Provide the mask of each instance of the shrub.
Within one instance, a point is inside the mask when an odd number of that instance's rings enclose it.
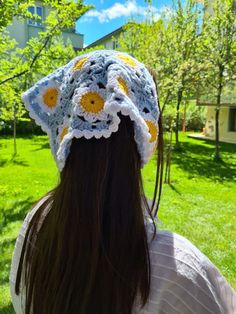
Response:
[[[193,102],[186,105],[186,130],[189,131],[202,131],[203,127],[205,126],[206,116],[206,107],[202,107],[196,106]],[[164,131],[170,131],[171,127],[175,129],[175,123],[176,113],[175,106],[174,104],[171,104],[167,105],[163,113],[163,123]],[[184,106],[182,105],[180,109],[179,124],[179,129],[182,130],[184,115]]]

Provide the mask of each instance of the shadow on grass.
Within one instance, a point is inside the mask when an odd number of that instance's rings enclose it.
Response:
[[[16,156],[15,158],[13,155],[12,159],[8,160],[9,159],[4,159],[0,160],[0,167],[6,166],[8,165],[12,165],[12,164],[16,166],[20,166],[27,167],[29,166],[28,162],[24,161],[26,160],[20,159]]]
[[[12,303],[9,304],[4,306],[5,307],[0,308],[0,314],[15,314],[15,313]]]
[[[204,151],[206,147],[213,155],[215,147],[214,141],[203,139],[191,139],[190,143],[189,141],[186,143],[194,145],[196,148],[197,146],[200,151]],[[220,145],[220,153],[236,153],[236,144],[227,143],[223,142],[220,142],[219,147]],[[183,146],[185,147],[186,142],[182,142]]]
[[[38,146],[38,148],[31,150],[34,151],[38,151],[44,149],[49,149],[50,147],[50,145],[47,137],[35,137],[34,140],[35,141],[31,144],[34,145]]]
[[[183,150],[179,152],[173,152],[173,161],[178,167],[187,172],[193,177],[196,175],[204,176],[208,178],[215,179],[221,181],[236,181],[236,156],[234,164],[232,161],[232,154],[236,152],[236,146],[232,144],[221,143],[220,151],[223,157],[223,162],[217,162],[213,161],[214,145],[213,143],[205,140],[204,143],[209,146],[202,145],[203,141],[194,143],[190,142],[186,142],[182,143]]]
[[[0,161],[0,167],[2,167],[6,165],[8,161],[7,159],[3,159],[1,160]]]
[[[225,153],[235,153],[236,151],[236,144],[229,143],[223,142],[219,142],[220,150],[220,152]],[[212,154],[214,152],[215,144],[215,142],[211,140],[203,139],[198,139],[188,138],[192,140],[197,145],[204,147],[206,147],[202,145],[207,145],[211,147],[208,147],[212,150]]]
[[[33,151],[38,151],[44,149],[49,149],[50,147],[49,143],[47,142],[43,143],[42,143],[40,147],[36,149],[32,150]],[[39,145],[38,143],[37,145]]]
[[[13,308],[12,304],[10,304],[5,306],[1,308],[0,309],[0,314],[15,314],[14,308]]]
[[[12,254],[16,238],[12,238],[11,236],[5,236],[8,234],[9,224],[19,221],[22,222],[25,217],[27,212],[29,211],[32,206],[34,202],[31,198],[27,198],[27,199],[19,201],[13,202],[11,208],[5,209],[0,207],[0,238],[4,239],[0,242],[0,270],[1,272],[0,285],[9,283],[9,274],[11,262]],[[2,308],[0,312],[1,313]]]
[[[10,164],[11,163],[17,166],[21,166],[28,167],[29,166],[28,162],[24,161],[26,160],[19,159],[21,160],[13,158],[14,159],[10,160]]]
[[[0,143],[0,149],[5,148],[8,146],[4,143]],[[2,140],[4,140],[4,138],[0,138]]]
[[[24,200],[16,201],[12,204],[11,209],[8,209],[0,208],[0,235],[4,232],[4,228],[8,225],[8,223],[17,221],[21,221],[25,218],[26,214],[30,209],[32,206],[34,202],[31,197],[29,197]]]
[[[183,195],[182,194],[172,183],[168,185],[170,186],[170,188],[179,195]]]
[[[1,241],[0,252],[0,257],[1,255],[0,262],[1,276],[0,281],[0,285],[3,285],[8,283],[9,281],[9,273],[11,262],[12,250],[13,252],[15,241],[16,243],[16,238],[7,238],[3,241]]]

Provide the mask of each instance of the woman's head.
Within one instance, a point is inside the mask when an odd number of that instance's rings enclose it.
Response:
[[[19,292],[22,271],[25,266],[26,298],[26,314],[30,313],[30,309],[36,314],[76,313],[87,314],[93,313],[110,314],[131,314],[134,305],[138,300],[142,306],[147,302],[150,289],[150,264],[148,246],[148,239],[145,224],[145,215],[149,214],[152,219],[155,214],[152,208],[148,206],[142,184],[141,169],[145,154],[141,148],[147,149],[156,145],[143,146],[139,140],[143,139],[141,135],[146,133],[149,144],[152,137],[147,133],[151,130],[145,124],[144,131],[138,128],[143,126],[138,124],[126,111],[116,109],[113,122],[119,120],[118,129],[107,137],[96,138],[72,137],[69,146],[65,140],[60,148],[65,148],[65,164],[61,172],[61,180],[57,187],[48,195],[46,200],[34,216],[29,225],[26,236],[17,275],[16,292]],[[159,169],[154,193],[155,201],[161,174]],[[159,149],[158,168],[161,168],[161,145]],[[86,61],[79,58],[78,67],[83,66]],[[97,126],[96,132],[99,132],[99,122],[88,122]],[[158,136],[160,144],[162,136]]]
[[[115,51],[99,50],[77,57],[67,64],[41,80],[26,92],[22,97],[30,114],[36,121],[49,134],[51,148],[59,169],[61,171],[69,154],[70,145],[73,138],[107,138],[118,130],[120,121],[118,113],[129,117],[134,123],[134,134],[142,165],[146,163],[155,148],[158,132],[158,121],[160,113],[155,83],[152,76],[144,65],[137,60],[127,54]]]

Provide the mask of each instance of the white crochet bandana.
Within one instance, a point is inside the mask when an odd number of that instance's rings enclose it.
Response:
[[[129,117],[134,122],[135,138],[143,166],[148,161],[156,146],[158,130],[159,109],[155,83],[150,73],[144,65],[132,57],[125,53],[107,50],[99,50],[77,57],[64,66],[43,78],[23,94],[22,98],[30,115],[36,122],[49,135],[51,149],[59,170],[62,170],[69,152],[72,139],[84,137],[88,139],[94,137],[98,139],[102,137],[108,138],[112,133],[117,131],[120,121],[118,113]]]

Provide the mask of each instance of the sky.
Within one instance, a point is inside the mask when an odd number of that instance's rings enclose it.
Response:
[[[91,4],[95,6],[95,8],[86,13],[83,17],[78,20],[76,24],[76,31],[84,35],[84,46],[88,45],[100,38],[122,26],[123,25],[132,18],[139,19],[144,19],[147,13],[148,9],[147,3],[143,0],[85,0],[84,3],[87,4]],[[157,19],[163,11],[167,9],[171,6],[172,0],[153,0],[152,11],[152,15]]]

